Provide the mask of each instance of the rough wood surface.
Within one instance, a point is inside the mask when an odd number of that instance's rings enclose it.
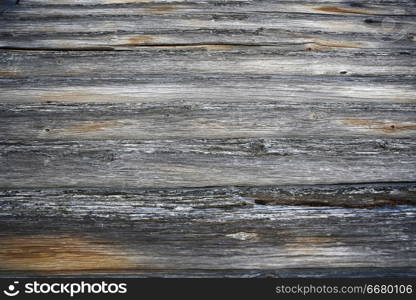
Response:
[[[217,1],[129,1],[41,1],[25,0],[18,9],[6,15],[0,23],[0,31],[5,37],[0,45],[4,47],[62,49],[128,49],[145,45],[230,45],[237,44],[248,45],[279,44],[314,48],[318,50],[342,47],[351,48],[369,47],[374,48],[396,48],[398,44],[388,45],[383,39],[397,39],[397,28],[406,35],[399,45],[414,47],[414,34],[416,9],[413,1],[277,1],[269,0]],[[326,41],[328,37],[340,38],[340,41]]]
[[[53,142],[49,143],[37,142],[3,142],[0,151],[1,158],[0,165],[2,170],[0,187],[6,188],[11,187],[104,187],[196,187],[226,185],[259,185],[345,183],[403,181],[413,181],[416,174],[415,143],[414,139],[398,139],[385,142],[372,139],[339,139],[327,138],[323,139],[297,138],[288,138],[260,140],[256,139],[186,140],[146,140],[141,142],[125,141]]]
[[[26,273],[72,274],[89,273],[154,274],[161,276],[211,276],[280,276],[305,274],[317,268],[315,275],[336,276],[346,272],[350,276],[362,268],[372,275],[389,274],[412,275],[414,271],[415,223],[415,206],[385,207],[403,199],[415,200],[415,184],[372,185],[267,187],[251,188],[224,188],[125,190],[106,189],[70,190],[55,189],[41,190],[11,190],[2,193],[1,202],[2,212],[0,224],[3,229],[0,241],[1,272]],[[277,206],[264,205],[270,198],[275,198]],[[328,205],[339,205],[339,208],[304,206],[309,205]],[[362,207],[345,209],[344,205]],[[312,203],[314,198],[323,203]],[[299,199],[296,195],[303,195],[304,199]],[[331,202],[335,197],[339,203]],[[374,194],[379,199],[374,201]]]
[[[416,5],[412,0],[378,1],[321,0],[317,1],[225,0],[20,0],[19,5],[0,13],[0,276],[69,275],[201,277],[378,276],[416,276]]]

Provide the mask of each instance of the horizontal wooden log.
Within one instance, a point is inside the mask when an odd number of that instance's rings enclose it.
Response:
[[[278,104],[273,101],[242,101],[209,102],[202,99],[198,101],[173,101],[166,103],[105,103],[99,104],[63,103],[55,102],[49,103],[16,105],[11,103],[0,105],[0,130],[2,139],[30,141],[31,140],[96,140],[103,139],[122,140],[192,138],[292,137],[378,137],[382,138],[403,137],[414,137],[416,132],[415,111],[415,104],[394,104],[346,103],[322,104],[290,103]]]
[[[387,14],[399,14],[394,9],[400,6],[408,14],[412,14],[415,8],[414,3],[408,0],[385,1],[379,2],[368,0],[357,0],[353,2],[348,2],[341,0],[315,0],[312,4],[301,0],[295,0],[280,2],[269,0],[186,0],[60,0],[59,2],[52,0],[26,0],[19,4],[18,9],[29,7],[51,7],[55,8],[68,7],[79,8],[83,6],[90,8],[96,6],[100,7],[115,8],[124,7],[137,8],[164,4],[177,5],[180,7],[199,8],[201,7],[215,9],[227,12],[234,10],[249,11],[269,11],[315,13],[320,14],[340,14],[344,13],[355,14],[378,13],[382,15]],[[316,6],[340,6],[339,10],[327,8],[316,9]],[[340,11],[342,6],[346,11],[350,6],[352,12]],[[364,11],[366,8],[371,10]]]
[[[0,90],[2,103],[7,104],[4,109],[13,103],[17,104],[19,112],[24,109],[23,103],[37,102],[51,104],[51,108],[60,103],[135,103],[153,106],[161,105],[174,106],[197,105],[213,103],[232,103],[236,106],[240,102],[272,104],[276,106],[292,103],[329,103],[341,105],[356,105],[361,102],[363,110],[370,112],[372,104],[386,103],[398,108],[397,104],[416,104],[416,79],[411,76],[389,77],[349,77],[344,75],[332,76],[305,76],[247,75],[229,75],[225,76],[220,74],[190,75],[181,74],[177,75],[136,75],[132,78],[128,75],[109,77],[105,74],[100,74],[85,76],[65,77],[38,76],[19,77],[12,71],[8,71],[7,78],[0,79]],[[411,106],[407,106],[410,112],[415,110]]]
[[[57,3],[53,1],[23,1],[13,10],[6,12],[0,20],[0,47],[42,49],[87,49],[91,48],[110,49],[130,49],[145,45],[196,45],[200,44],[227,45],[240,44],[288,44],[304,46],[317,50],[340,47],[361,48],[415,48],[415,21],[416,9],[411,0],[382,3],[375,3],[371,1],[356,1],[349,3],[342,1],[316,1],[309,3],[302,1],[277,2],[271,1],[119,1],[108,1],[61,1]]]
[[[278,201],[297,197],[340,200],[351,205],[395,205],[394,201],[408,199],[415,200],[414,184],[401,184],[330,186],[304,186],[240,188],[122,190],[106,189],[42,189],[2,190],[0,200],[1,213],[0,256],[2,262],[0,269],[1,274],[113,274],[148,276],[249,276],[253,277],[276,276],[299,276],[307,274],[317,276],[364,276],[383,276],[395,274],[410,276],[414,271],[414,258],[412,250],[415,245],[415,206],[384,207],[371,209],[353,208],[266,206],[257,204],[253,196],[265,198],[266,194]],[[301,201],[297,204],[309,204]]]
[[[128,188],[65,188],[31,189],[27,188],[17,189],[0,189],[0,200],[3,216],[12,216],[27,217],[44,216],[69,217],[82,220],[91,216],[98,219],[118,219],[127,220],[134,219],[141,220],[145,216],[136,217],[134,208],[143,209],[143,214],[147,208],[162,208],[167,210],[182,211],[210,209],[222,209],[245,208],[250,209],[257,205],[281,205],[321,207],[357,208],[393,207],[397,205],[416,205],[416,182],[399,183],[385,182],[383,183],[351,184],[317,185],[242,186],[237,186],[190,188],[150,188],[146,189]],[[72,205],[73,201],[77,201],[77,205]],[[147,216],[151,216],[152,212],[147,212]]]
[[[415,177],[415,139],[393,139],[383,140],[367,138],[293,138],[251,139],[153,140],[135,141],[116,141],[30,142],[18,141],[14,142],[2,141],[0,148],[1,187],[159,187],[190,187],[236,185],[271,185],[294,184],[347,183],[397,181],[413,181]]]
[[[99,52],[95,51],[81,52],[64,52],[36,51],[32,52],[4,51],[0,52],[0,76],[5,77],[36,77],[43,76],[75,78],[85,76],[91,78],[101,77],[114,78],[125,78],[127,83],[136,76],[145,75],[180,75],[184,76],[192,74],[214,75],[265,75],[306,76],[338,76],[342,77],[359,76],[416,76],[416,62],[411,58],[415,55],[415,51],[400,51],[390,50],[347,52],[335,54],[326,52],[322,53],[289,50],[290,46],[283,50],[275,47],[250,47],[218,49],[209,50],[210,56],[205,49],[166,49],[150,49],[137,52]]]

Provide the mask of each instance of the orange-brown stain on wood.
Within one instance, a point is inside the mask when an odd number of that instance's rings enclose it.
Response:
[[[125,270],[130,268],[137,267],[137,263],[130,261],[127,255],[113,242],[105,240],[69,236],[51,235],[40,235],[38,236],[4,237],[0,237],[0,270],[52,272],[57,271],[70,271],[74,272],[92,270]]]
[[[126,125],[126,123],[117,121],[93,121],[89,122],[84,122],[80,124],[74,125],[70,127],[65,129],[66,132],[73,133],[86,133],[105,130],[105,129],[117,127],[121,127]]]
[[[12,77],[20,75],[20,72],[14,71],[1,71],[0,69],[0,76],[3,77]]]
[[[338,13],[357,14],[375,14],[375,12],[373,11],[361,9],[349,8],[345,8],[333,6],[319,6],[321,7],[317,7],[313,8],[314,10],[322,12],[331,13]]]
[[[167,49],[203,49],[213,51],[219,51],[234,50],[240,48],[238,47],[233,45],[213,44],[203,44],[199,45],[180,45],[174,46],[176,45],[162,46],[154,46],[154,48]]]
[[[416,130],[416,125],[407,125],[397,124],[399,125],[393,124],[386,124],[380,128],[378,128],[382,130],[385,132],[390,132],[403,131],[412,130]]]
[[[145,12],[152,14],[166,14],[171,13],[177,10],[176,6],[172,5],[157,5],[147,8],[145,8]]]
[[[346,125],[350,125],[361,126],[371,125],[375,123],[377,121],[369,120],[345,120],[342,122]]]
[[[118,43],[113,46],[121,46],[132,47],[136,46],[149,47],[160,49],[202,49],[215,51],[215,50],[219,51],[224,50],[233,50],[239,48],[233,45],[221,44],[205,44],[173,45],[158,45],[154,43],[157,38],[150,36],[146,36],[137,36],[129,37],[125,43]],[[153,44],[148,44],[153,41]]]
[[[127,42],[114,45],[117,46],[129,46],[131,47],[135,46],[139,46],[153,41],[154,39],[154,37],[142,35],[140,36],[135,36],[128,38]]]
[[[343,124],[345,125],[361,127],[365,127],[366,129],[379,130],[388,133],[392,133],[402,131],[416,130],[416,125],[414,124],[399,124],[391,122],[386,122],[371,120],[356,120],[352,119],[354,120],[343,120]]]
[[[335,48],[361,48],[362,44],[361,43],[353,42],[346,42],[332,41],[320,39],[313,39],[313,42],[305,45],[305,49],[311,51],[311,50],[318,51],[325,51],[332,50]]]

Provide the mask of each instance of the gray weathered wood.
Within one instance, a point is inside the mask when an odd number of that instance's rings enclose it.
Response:
[[[267,185],[378,182],[393,181],[413,181],[416,173],[415,139],[391,139],[385,140],[366,138],[329,138],[291,137],[289,138],[247,139],[145,140],[140,142],[131,140],[124,141],[42,142],[13,142],[3,141],[0,149],[1,187],[122,187],[193,187],[235,185]]]
[[[14,190],[2,191],[0,228],[2,228],[0,239],[1,272],[32,274],[97,274],[101,273],[170,276],[288,276],[303,274],[318,276],[336,276],[342,274],[360,276],[400,274],[407,277],[414,273],[415,211],[414,206],[399,206],[394,208],[352,209],[323,207],[319,208],[300,206],[267,206],[255,204],[253,199],[247,195],[288,197],[293,193],[335,199],[339,196],[354,200],[357,205],[366,205],[375,193],[379,199],[395,197],[410,197],[414,200],[414,185],[394,185],[379,185],[261,188],[252,189],[220,188],[203,189],[153,190]]]
[[[85,49],[91,48],[110,49],[123,49],[144,45],[220,44],[288,44],[306,46],[319,50],[335,47],[368,47],[373,48],[414,47],[415,21],[416,9],[412,1],[396,1],[385,3],[374,3],[374,1],[356,1],[349,3],[342,1],[231,1],[146,1],[72,1],[35,1],[27,0],[22,2],[17,10],[8,12],[0,21],[0,31],[3,35],[2,47],[34,48]],[[400,41],[389,45],[382,39]],[[325,37],[330,37],[341,40],[326,41]],[[404,39],[398,39],[397,35],[405,35]],[[13,31],[12,37],[6,35]]]
[[[416,276],[416,139],[416,7],[414,1],[319,0],[315,1],[227,0],[22,0],[19,5],[2,13],[0,19],[0,276],[67,275],[202,277],[268,277],[313,276],[317,277]]]
[[[100,51],[51,52],[47,51],[3,51],[0,57],[2,76],[14,78],[27,76],[34,77],[68,77],[74,79],[85,76],[93,78],[102,77],[132,79],[136,76],[145,75],[189,75],[196,74],[229,76],[234,75],[270,75],[325,76],[337,76],[341,78],[355,76],[405,76],[410,77],[415,75],[416,63],[414,57],[416,50],[412,49],[403,51],[393,50],[338,50],[334,53],[328,52],[318,53],[306,51],[302,49],[298,50],[290,45],[286,45],[283,49],[276,47],[239,47],[228,49],[215,48],[210,50],[196,48],[170,49],[147,48],[132,52]]]
[[[222,102],[201,99],[197,101],[172,101],[165,103],[107,103],[97,104],[63,103],[57,102],[49,103],[16,105],[11,103],[0,105],[0,127],[3,139],[20,140],[55,140],[59,139],[96,140],[102,139],[123,140],[190,138],[293,137],[309,137],[312,144],[314,138],[331,137],[378,137],[384,139],[397,138],[414,137],[416,132],[414,104],[394,103],[321,103],[317,104],[285,102],[281,104],[274,101],[234,101],[226,99]],[[345,146],[348,147],[349,141],[345,140]],[[158,147],[156,142],[154,147]]]

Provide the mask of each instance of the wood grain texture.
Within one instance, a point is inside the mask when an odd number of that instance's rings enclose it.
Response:
[[[122,49],[147,45],[218,44],[295,44],[327,47],[368,47],[372,48],[397,47],[414,47],[415,21],[416,9],[412,1],[399,1],[376,3],[372,1],[313,1],[283,1],[265,1],[71,1],[23,1],[17,10],[8,12],[0,22],[0,33],[5,35],[3,47],[79,49]],[[406,35],[400,42],[387,46],[383,39],[396,40],[397,31]],[[339,41],[327,42],[320,42],[319,38],[326,40],[328,36],[335,37]],[[6,36],[11,30],[14,34],[10,39]]]
[[[229,0],[21,0],[18,6],[0,14],[0,276],[60,275],[166,277],[367,277],[416,276],[416,139],[416,7],[414,1],[319,0],[315,1]]]
[[[1,157],[0,166],[3,171],[1,175],[1,187],[89,187],[122,187],[193,187],[235,185],[261,185],[378,182],[393,181],[413,181],[415,174],[415,139],[398,139],[385,141],[372,139],[341,139],[333,138],[317,139],[293,138],[266,139],[171,140],[119,141],[53,142],[48,143],[38,142],[4,142],[0,149]]]
[[[340,77],[365,76],[369,77],[374,76],[392,77],[399,76],[414,77],[416,61],[412,59],[416,51],[412,49],[404,51],[390,50],[354,50],[350,51],[340,50],[335,53],[322,52],[317,53],[301,49],[297,51],[290,46],[284,48],[255,46],[225,49],[218,48],[210,49],[186,47],[177,49],[142,49],[138,51],[119,52],[113,51],[88,51],[68,52],[32,51],[28,52],[12,51],[3,51],[1,57],[3,77],[22,77],[26,76],[39,77],[69,77],[74,79],[85,76],[99,78],[106,75],[110,77],[131,79],[141,75],[221,75],[225,76],[236,75],[259,75],[336,76]]]
[[[105,273],[144,276],[151,274],[158,276],[250,276],[255,277],[312,274],[316,276],[336,276],[340,274],[379,274],[410,276],[414,271],[414,259],[412,250],[415,245],[415,206],[401,206],[366,209],[362,208],[342,208],[295,206],[266,206],[255,203],[254,197],[274,196],[288,198],[304,193],[306,199],[323,196],[327,199],[339,199],[344,197],[359,206],[372,205],[371,197],[377,192],[379,199],[410,197],[414,201],[414,184],[402,185],[381,185],[333,186],[316,186],[243,189],[239,188],[122,190],[79,190],[46,189],[38,190],[13,190],[3,191],[1,200],[2,216],[0,223],[2,229],[0,258],[8,263],[1,266],[1,272],[32,274],[96,274]]]
[[[308,137],[312,138],[333,137],[377,137],[386,139],[395,138],[409,138],[415,136],[416,124],[413,111],[414,104],[388,104],[352,103],[336,104],[276,103],[272,101],[262,101],[260,106],[258,101],[234,102],[230,100],[225,102],[192,101],[173,101],[166,103],[124,103],[80,104],[55,102],[51,103],[13,105],[5,104],[0,106],[0,128],[3,133],[3,138],[14,140],[55,140],[59,139],[98,140],[103,139],[122,140],[127,139],[138,140],[142,139],[199,138],[282,137]]]

